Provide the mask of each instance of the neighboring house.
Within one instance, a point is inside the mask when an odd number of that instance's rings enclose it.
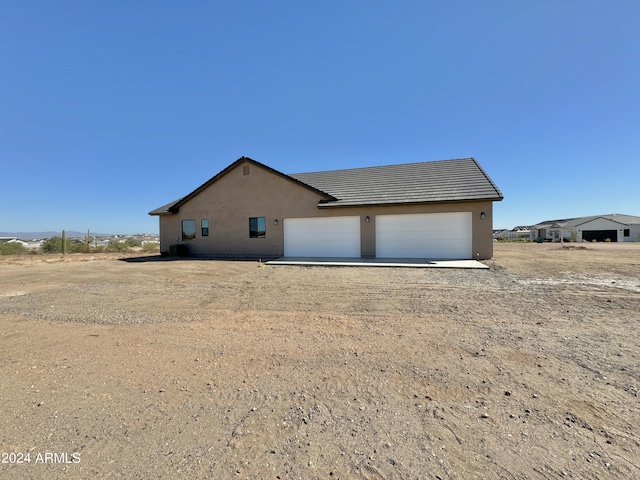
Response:
[[[510,230],[500,230],[494,233],[493,238],[500,240],[507,240],[528,241],[531,239],[531,235],[530,231],[531,227],[527,226],[517,226]]]
[[[96,236],[95,238],[94,236],[91,242],[91,246],[96,247],[94,248],[101,247],[107,247],[112,241],[112,237],[100,237]]]
[[[43,240],[33,239],[34,240],[27,241],[25,247],[32,250],[37,250],[41,248],[44,242]]]
[[[561,236],[565,240],[580,242],[597,241],[621,242],[640,241],[640,217],[620,214],[609,214],[566,219],[545,221],[533,226],[531,230],[531,240],[540,238],[553,241],[559,241]]]
[[[184,197],[150,212],[160,218],[160,250],[164,254],[185,252],[200,255],[258,258],[293,257],[354,257],[373,258],[489,259],[493,255],[492,228],[493,202],[502,200],[504,196],[474,158],[286,175],[247,157],[242,157]]]
[[[15,237],[0,237],[0,243],[12,244],[14,243],[19,244],[26,248],[30,245],[26,242],[22,240],[20,240]]]

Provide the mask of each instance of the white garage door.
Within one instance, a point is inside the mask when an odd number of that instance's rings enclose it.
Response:
[[[452,213],[382,215],[376,216],[376,256],[380,258],[418,258],[441,259],[472,259],[472,219],[471,212]]]
[[[309,218],[293,218],[284,220],[284,255],[288,257],[360,257],[360,216],[348,216],[346,217]]]

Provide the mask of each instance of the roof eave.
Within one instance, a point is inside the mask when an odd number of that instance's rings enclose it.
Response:
[[[153,210],[148,213],[148,214],[152,216],[167,215],[175,213],[175,212],[171,210],[173,209],[176,204],[182,200],[183,199],[180,199]]]
[[[427,201],[392,202],[346,202],[340,203],[340,201],[320,202],[317,205],[318,208],[367,207],[384,206],[395,206],[428,205],[448,203],[461,203],[474,202],[497,201],[502,201],[504,197],[488,197],[486,198],[474,198],[454,199]]]

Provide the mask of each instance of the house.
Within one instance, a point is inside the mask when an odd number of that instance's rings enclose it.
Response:
[[[531,240],[540,238],[544,240],[558,241],[562,235],[563,240],[580,242],[587,241],[600,241],[619,242],[640,241],[640,217],[636,216],[619,214],[608,214],[565,219],[544,221],[533,226],[531,230]]]
[[[247,157],[241,157],[195,190],[180,199],[148,213],[160,218],[160,249],[163,254],[187,253],[197,255],[256,258],[299,257],[424,258],[437,259],[487,259],[492,257],[492,202],[503,200],[503,195],[476,160],[472,158],[304,173],[287,175]]]
[[[507,229],[495,231],[492,238],[499,240],[524,241],[530,241],[530,231],[531,227],[527,226],[517,226],[509,230]]]
[[[17,239],[17,237],[8,237],[4,236],[6,237],[0,237],[0,243],[4,243],[8,244],[11,243],[16,243],[22,245],[23,247],[27,247],[28,243],[21,240]]]

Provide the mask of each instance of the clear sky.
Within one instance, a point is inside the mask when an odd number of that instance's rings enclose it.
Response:
[[[185,195],[244,154],[285,173],[476,157],[506,197],[494,206],[494,228],[506,228],[550,219],[609,213],[640,214],[640,3],[636,0],[435,1],[421,0],[253,0],[214,1],[112,0],[106,2],[29,0],[4,0],[0,8],[0,231],[71,230],[110,233],[157,233],[158,220],[147,212]]]

